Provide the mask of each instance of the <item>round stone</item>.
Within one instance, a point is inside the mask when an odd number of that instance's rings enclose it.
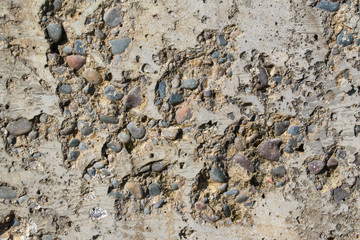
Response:
[[[235,199],[236,202],[238,203],[242,203],[248,200],[248,196],[244,194],[240,194],[242,195],[238,195]]]
[[[54,8],[55,13],[56,12],[60,10],[62,6],[62,0],[55,0],[53,4]]]
[[[49,23],[47,27],[47,32],[50,38],[53,42],[57,43],[61,40],[63,32],[63,29],[61,25],[53,23]]]
[[[198,85],[197,81],[195,79],[191,78],[192,79],[188,79],[183,82],[182,86],[183,88],[192,90],[196,88]]]
[[[127,133],[123,132],[122,132],[120,133],[119,133],[117,137],[118,137],[119,141],[123,143],[129,143],[131,139],[129,135]]]
[[[117,153],[121,151],[122,150],[122,146],[119,144],[117,144],[113,142],[109,142],[108,144],[107,142],[107,147],[111,149],[115,152]]]
[[[291,126],[288,130],[289,134],[293,136],[298,135],[300,132],[300,128],[298,126],[294,125],[295,126]]]
[[[72,93],[72,89],[71,85],[65,84],[61,85],[58,89],[58,92],[61,93],[66,94],[70,94]]]
[[[286,170],[284,166],[279,166],[275,168],[274,168],[271,172],[272,175],[277,177],[281,177],[285,176],[286,172]]]
[[[133,182],[127,182],[124,187],[127,190],[134,196],[138,199],[143,199],[145,196],[143,189],[140,185]]]
[[[68,160],[73,161],[78,160],[76,159],[80,156],[80,152],[78,151],[70,151],[68,155]]]
[[[338,165],[338,161],[336,159],[332,158],[330,158],[327,163],[327,167],[330,168],[336,168]]]
[[[72,47],[68,46],[67,46],[63,48],[63,53],[67,55],[71,54],[73,50]]]
[[[146,129],[142,127],[137,128],[135,124],[136,123],[130,122],[127,126],[127,128],[131,135],[135,138],[140,139],[144,137],[146,133]]]
[[[80,69],[86,62],[86,60],[80,56],[76,55],[69,55],[71,56],[67,56],[66,59],[69,66],[70,67],[75,69],[76,70]]]
[[[11,135],[18,136],[26,134],[30,132],[32,128],[32,123],[28,120],[24,118],[21,118],[17,120],[8,124],[6,128]]]
[[[102,78],[101,76],[96,70],[92,69],[88,69],[86,70],[85,70],[82,76],[84,77],[86,81],[92,84],[97,85],[101,83],[102,82]]]

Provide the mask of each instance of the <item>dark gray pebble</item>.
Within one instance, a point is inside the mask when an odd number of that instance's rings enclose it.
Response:
[[[321,0],[321,1],[317,3],[316,8],[330,12],[334,12],[338,10],[339,8],[339,4],[340,6],[339,2],[334,2],[327,0]]]
[[[158,89],[160,98],[165,99],[166,97],[166,83],[165,81],[161,81],[158,86]]]
[[[71,147],[75,147],[79,146],[80,142],[78,139],[73,138],[73,139],[70,140],[69,145]]]
[[[125,196],[121,193],[117,191],[112,191],[108,194],[118,199],[125,199]]]
[[[278,177],[284,177],[286,173],[286,168],[283,166],[279,166],[275,168],[271,171],[271,173],[272,175]]]
[[[354,37],[352,33],[349,33],[347,29],[345,29],[341,31],[338,35],[336,39],[337,43],[340,45],[344,46],[344,47],[348,46],[352,44],[354,40]]]
[[[107,147],[111,149],[115,152],[117,153],[121,151],[122,150],[122,146],[119,144],[117,144],[113,142],[109,142],[108,144],[107,142]]]
[[[214,59],[218,58],[220,54],[220,52],[218,51],[213,51],[215,52],[211,53],[211,57]]]
[[[59,11],[61,9],[62,5],[62,0],[56,0],[53,2],[54,10],[55,12]]]
[[[228,43],[222,35],[218,34],[217,36],[216,34],[216,38],[218,45],[223,46],[227,45],[227,43]]]
[[[327,162],[327,167],[330,168],[336,168],[338,165],[338,161],[334,158],[330,158]]]
[[[295,125],[291,126],[288,130],[288,133],[293,136],[298,135],[300,132],[300,127],[299,127]]]
[[[158,162],[154,162],[151,166],[151,170],[155,172],[159,172],[163,171],[166,167],[166,164],[164,162],[160,161]]]
[[[278,136],[282,135],[288,128],[290,126],[290,122],[288,121],[284,121],[280,122],[276,122],[274,125],[275,135]]]
[[[231,215],[231,211],[228,205],[225,204],[223,207],[223,209],[225,217],[230,217]]]
[[[257,68],[259,69],[259,72],[257,76],[260,84],[262,88],[263,87],[264,87],[268,85],[268,76],[266,70],[262,67]]]
[[[151,183],[148,188],[149,191],[149,195],[152,196],[156,196],[160,194],[161,193],[161,189],[159,185],[155,183]]]
[[[170,95],[169,102],[172,105],[176,105],[183,102],[184,100],[182,96],[182,95],[175,93],[173,93]]]
[[[335,189],[334,189],[333,193],[333,197],[336,202],[339,202],[350,196],[350,193],[349,193],[345,190],[340,187],[339,187]]]
[[[286,144],[284,148],[284,152],[289,153],[293,153],[294,151],[292,147],[288,144]]]
[[[234,189],[230,189],[232,190],[229,190],[223,194],[226,196],[234,196],[238,195],[239,191],[240,190]]]
[[[210,171],[210,179],[215,182],[224,183],[226,182],[226,178],[223,172],[217,167],[213,167]]]
[[[179,188],[178,184],[174,183],[173,182],[171,186],[173,191],[177,191]]]
[[[77,40],[79,39],[75,40],[74,45],[75,52],[82,55],[85,55],[85,49],[84,44],[82,40]]]
[[[325,163],[324,162],[317,160],[313,160],[315,161],[312,161],[307,165],[310,173],[314,174],[318,174],[321,173],[325,166]]]
[[[63,29],[61,25],[53,23],[49,23],[51,24],[48,24],[47,29],[48,34],[52,41],[56,43],[60,41],[62,39]]]
[[[242,203],[248,200],[248,196],[244,194],[240,194],[242,195],[238,195],[235,199],[236,202],[238,203]]]
[[[76,159],[80,156],[80,152],[78,151],[70,151],[68,155],[68,160],[73,161],[78,160]]]

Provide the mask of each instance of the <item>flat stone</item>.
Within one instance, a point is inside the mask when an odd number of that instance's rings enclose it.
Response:
[[[80,142],[78,139],[71,139],[69,143],[70,148],[71,147],[75,147],[79,146]]]
[[[61,41],[63,33],[63,29],[61,25],[60,24],[50,23],[47,27],[47,32],[51,40],[55,43],[57,43]]]
[[[345,47],[351,45],[353,43],[354,39],[354,37],[352,33],[349,33],[347,29],[345,29],[341,31],[338,35],[336,39],[337,43],[340,45]]]
[[[123,98],[123,94],[117,91],[115,87],[111,85],[107,85],[109,86],[106,86],[103,92],[103,95],[108,99],[114,101],[118,101],[122,99]]]
[[[104,39],[106,37],[102,30],[100,29],[95,29],[94,33],[97,38],[100,39]]]
[[[258,152],[260,156],[268,160],[273,161],[278,161],[280,157],[279,145],[281,144],[281,139],[275,139],[273,140],[268,140],[262,143],[258,148]]]
[[[152,196],[156,196],[160,194],[161,193],[161,189],[159,185],[155,183],[151,183],[148,188],[149,191],[149,195]]]
[[[80,156],[80,152],[78,151],[71,151],[67,154],[69,155],[67,156],[69,161],[73,161],[78,160],[76,159]]]
[[[58,92],[61,93],[66,94],[70,94],[72,93],[72,89],[71,85],[65,84],[61,85],[58,89]]]
[[[339,8],[339,4],[340,6],[339,2],[334,2],[327,0],[321,0],[321,1],[317,3],[316,8],[330,12],[334,12],[338,10]]]
[[[238,195],[239,191],[240,190],[234,189],[232,189],[227,191],[223,194],[226,196],[234,196]]]
[[[327,162],[327,167],[330,168],[336,168],[338,165],[338,161],[334,158],[330,158]]]
[[[60,135],[66,136],[69,135],[73,134],[76,128],[75,125],[69,125],[71,126],[67,126],[60,130]]]
[[[24,118],[21,118],[17,120],[8,124],[6,128],[10,135],[18,136],[26,134],[30,132],[32,128],[32,123],[28,120]]]
[[[226,178],[224,174],[219,168],[215,167],[213,167],[210,171],[210,179],[215,182],[224,183],[226,182]]]
[[[295,136],[299,134],[300,132],[300,127],[299,127],[295,125],[293,126],[292,126],[288,129],[288,133],[293,136]]]
[[[262,88],[263,87],[264,87],[268,85],[268,76],[266,70],[262,67],[260,67],[258,68],[259,72],[257,76],[260,84]]]
[[[113,40],[108,42],[111,47],[111,51],[114,55],[118,54],[122,54],[126,49],[129,45],[131,41],[131,39],[129,38],[121,38],[123,39]]]
[[[220,54],[220,52],[218,51],[213,51],[215,52],[211,53],[211,57],[214,59],[218,58]]]
[[[121,193],[118,191],[112,191],[108,194],[118,199],[125,199],[125,196]]]
[[[80,56],[78,55],[69,55],[71,56],[67,56],[66,59],[69,66],[70,67],[76,69],[74,70],[79,70],[86,62],[86,60]]]
[[[63,54],[64,54],[68,55],[72,53],[73,49],[73,48],[69,46],[65,46],[63,49]]]
[[[102,114],[100,114],[99,117],[100,120],[105,123],[110,124],[118,124],[119,122],[119,120],[117,118],[109,116]]]
[[[275,135],[278,136],[282,135],[288,128],[290,126],[290,122],[288,121],[284,121],[280,122],[276,122],[274,125]]]
[[[82,55],[85,55],[85,48],[84,44],[82,40],[77,39],[76,41],[75,39],[74,46],[75,52]]]
[[[191,113],[191,109],[187,106],[182,108],[181,108],[176,111],[175,115],[175,119],[178,124],[181,124],[188,119],[190,119],[192,115]]]
[[[137,87],[132,88],[126,96],[124,97],[123,102],[124,106],[125,106],[128,108],[132,108],[136,107],[140,105],[142,101],[141,88],[140,86],[135,86]]]
[[[147,208],[144,208],[144,214],[147,215],[151,214],[151,209],[149,207],[145,207]]]
[[[165,99],[166,97],[166,83],[165,81],[161,81],[160,83],[159,81],[158,88],[160,98]]]
[[[123,132],[122,132],[117,135],[117,136],[120,142],[123,143],[129,143],[131,139],[129,135],[127,133]]]
[[[216,34],[216,38],[218,45],[223,46],[227,45],[228,42],[227,42],[223,36],[218,34],[217,36]]]
[[[225,204],[223,207],[223,210],[225,217],[230,217],[231,215],[231,211],[228,205]]]
[[[13,199],[17,198],[17,192],[6,186],[0,186],[0,199]]]
[[[209,216],[204,214],[204,215],[201,216],[203,220],[205,220],[207,222],[213,223],[218,221],[220,218],[220,217],[215,215]]]
[[[132,182],[127,182],[124,187],[127,190],[134,196],[138,199],[143,199],[145,196],[143,189],[140,185]]]
[[[163,129],[161,133],[161,136],[169,140],[176,140],[177,137],[180,131],[181,130],[177,127],[168,127],[170,128]]]
[[[122,18],[121,10],[117,7],[113,7],[115,8],[110,8],[104,15],[103,17],[105,24],[109,26],[110,27],[115,27],[121,24],[121,16]]]
[[[272,175],[278,177],[284,177],[286,173],[287,172],[285,167],[283,166],[279,166],[275,168],[271,171],[271,173]]]
[[[183,102],[184,100],[182,96],[182,95],[175,93],[173,93],[170,95],[169,102],[172,105],[176,105]]]
[[[105,167],[105,164],[103,162],[99,161],[97,162],[92,166],[96,169],[101,169]]]
[[[191,79],[184,80],[182,84],[182,87],[186,89],[191,89],[191,90],[195,89],[198,85],[197,81],[195,79],[191,78]]]
[[[322,171],[325,167],[325,163],[324,162],[317,160],[313,160],[315,161],[312,161],[307,165],[310,172],[310,173],[314,174],[318,174],[322,172]]]
[[[151,166],[151,170],[155,172],[159,172],[163,171],[166,167],[166,164],[164,162],[160,161],[156,162],[154,162]]]
[[[102,82],[102,78],[101,76],[96,70],[92,69],[86,69],[82,75],[85,80],[91,84],[96,85],[100,84]]]
[[[238,154],[234,156],[234,161],[240,165],[240,166],[248,171],[253,173],[254,171],[255,173],[255,168],[253,163],[249,160],[248,161],[247,157],[241,154]]]
[[[142,127],[137,128],[135,124],[132,122],[130,122],[127,126],[127,128],[130,133],[134,138],[139,139],[143,138],[144,137],[146,133],[146,129]]]
[[[294,151],[291,145],[287,144],[286,144],[284,148],[284,152],[289,153],[290,154],[294,152]]]
[[[333,197],[336,202],[339,202],[350,196],[350,193],[340,187],[339,187],[335,189],[334,189],[333,193]]]
[[[114,143],[115,142],[109,142],[108,144],[107,142],[107,147],[117,153],[121,151],[122,149],[122,145]]]
[[[242,195],[238,195],[235,199],[236,202],[238,203],[242,203],[247,201],[248,200],[248,196],[244,194],[240,194]]]

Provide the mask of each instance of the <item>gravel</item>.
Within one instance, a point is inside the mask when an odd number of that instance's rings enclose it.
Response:
[[[197,88],[198,84],[196,80],[192,78],[190,79],[188,79],[183,82],[182,86],[183,88],[192,90],[196,88]]]
[[[59,24],[53,23],[49,23],[46,29],[47,29],[47,32],[51,40],[55,43],[57,43],[61,41],[63,33],[63,29],[61,25]]]
[[[9,133],[10,134],[16,136],[24,135],[25,134],[29,133],[32,129],[32,123],[28,120],[24,118],[21,118],[17,120],[8,124],[6,128]]]

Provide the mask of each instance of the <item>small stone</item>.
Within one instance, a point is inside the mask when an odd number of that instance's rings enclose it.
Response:
[[[225,204],[223,207],[223,209],[225,217],[230,217],[231,215],[231,211],[228,205]]]
[[[145,207],[147,208],[144,208],[144,214],[148,215],[152,212],[151,211],[149,207]]]
[[[20,205],[26,201],[27,199],[27,195],[24,195],[20,197],[17,199],[17,201]]]
[[[224,183],[226,182],[226,178],[224,174],[219,168],[215,167],[213,167],[210,171],[210,179],[215,182]]]
[[[80,156],[80,152],[78,151],[70,151],[68,155],[68,159],[69,161],[73,161],[78,160],[76,159]]]
[[[255,172],[255,168],[253,163],[249,160],[248,161],[247,157],[241,154],[238,154],[234,156],[234,161],[237,163],[243,168],[252,173]]]
[[[195,79],[191,78],[192,79],[188,79],[183,82],[182,87],[186,89],[191,89],[191,90],[195,89],[198,85],[197,81]]]
[[[80,121],[78,123],[78,128],[83,136],[87,136],[93,133],[93,129],[88,122]]]
[[[121,22],[121,16],[122,18],[121,10],[117,7],[113,7],[115,8],[110,8],[104,15],[103,17],[105,24],[109,26],[110,27],[114,27],[118,26]]]
[[[66,59],[69,66],[70,67],[76,69],[74,70],[79,70],[86,62],[86,60],[80,56],[76,55],[69,55],[71,56],[67,56]]]
[[[332,158],[330,158],[327,162],[327,167],[330,168],[336,168],[338,165],[338,161],[336,159]]]
[[[38,138],[39,135],[37,131],[31,131],[29,134],[29,138],[33,140],[34,139]]]
[[[158,162],[156,162],[151,165],[151,170],[155,172],[159,172],[163,171],[166,167],[166,164],[164,162],[160,161]]]
[[[73,47],[67,46],[63,48],[63,54],[64,54],[68,55],[72,53],[73,49],[71,48]]]
[[[70,94],[72,93],[72,89],[71,85],[65,84],[61,85],[58,89],[58,92],[61,93],[66,94]]]
[[[83,47],[84,45],[83,41],[78,39],[76,41],[75,39],[74,46],[75,52],[82,55],[85,55],[85,47]]]
[[[171,82],[171,85],[173,89],[175,89],[179,87],[181,83],[179,79],[180,78],[175,77]]]
[[[158,209],[158,208],[162,207],[162,206],[164,203],[164,199],[161,199],[159,202],[153,205],[153,209]]]
[[[207,205],[203,203],[199,202],[196,202],[195,205],[195,209],[199,211],[203,211],[207,209]]]
[[[276,122],[274,125],[275,135],[278,136],[282,135],[288,128],[290,126],[290,122],[288,121],[284,121],[280,122]]]
[[[43,235],[41,239],[42,240],[53,240],[53,239],[52,235]]]
[[[46,123],[47,121],[47,116],[45,113],[41,115],[40,118],[40,122],[42,123]]]
[[[313,174],[317,174],[321,173],[325,166],[325,163],[321,161],[317,160],[313,160],[315,161],[312,161],[307,165],[310,173]]]
[[[217,36],[216,34],[216,38],[218,45],[223,46],[227,45],[228,42],[227,42],[223,36],[218,34]]]
[[[300,128],[298,126],[294,125],[295,126],[291,126],[288,130],[288,133],[293,136],[295,136],[299,134],[300,132]]]
[[[118,124],[119,122],[120,121],[116,118],[109,116],[101,114],[100,113],[99,119],[103,122],[109,124]]]
[[[88,150],[88,148],[85,142],[81,142],[79,145],[79,149],[82,151],[84,151]]]
[[[74,133],[75,129],[75,126],[74,125],[70,125],[70,126],[65,127],[61,130],[60,131],[60,135],[66,136],[68,135],[72,135],[70,134]]]
[[[105,38],[105,34],[103,33],[101,29],[95,29],[94,33],[97,38],[100,39],[104,39]]]
[[[203,96],[207,98],[211,98],[213,94],[212,91],[213,90],[210,90],[206,89],[208,90],[203,90]]]
[[[118,54],[122,54],[126,49],[129,45],[131,41],[131,39],[129,38],[122,38],[124,39],[113,40],[108,42],[111,47],[111,51],[114,55]]]
[[[122,150],[122,146],[113,142],[109,142],[108,144],[107,142],[107,147],[111,149],[115,152],[117,153],[121,151]]]
[[[280,157],[279,145],[281,144],[281,139],[275,139],[273,140],[268,140],[261,144],[258,148],[258,152],[260,156],[268,160],[273,161],[278,161]]]
[[[146,129],[142,127],[137,128],[135,124],[132,122],[130,122],[127,126],[127,128],[132,136],[135,138],[140,139],[144,137],[146,133]]]
[[[336,202],[339,202],[350,196],[350,193],[349,193],[345,190],[340,187],[339,187],[335,189],[334,189],[333,193],[333,197]]]
[[[178,184],[174,183],[173,182],[171,186],[173,191],[177,191],[179,188]]]
[[[236,202],[238,203],[242,203],[247,201],[248,200],[248,196],[244,194],[240,194],[242,195],[238,195],[235,199]]]
[[[321,1],[317,3],[316,8],[330,12],[334,12],[338,10],[339,8],[339,4],[340,6],[339,2],[334,2],[327,0],[321,0]]]
[[[284,148],[284,152],[289,153],[290,154],[294,152],[293,148],[288,144],[286,144]]]
[[[230,189],[232,190],[229,190],[223,194],[226,196],[235,196],[239,194],[239,190],[235,189]]]
[[[62,0],[55,0],[53,4],[54,8],[55,13],[56,12],[60,10],[62,6]]]
[[[177,137],[180,131],[181,130],[177,127],[171,127],[167,128],[163,130],[162,129],[161,136],[169,140],[176,140]]]
[[[118,191],[112,191],[108,194],[118,199],[125,199],[125,196],[121,193]]]
[[[17,192],[6,186],[0,186],[0,199],[13,199],[17,198]]]
[[[165,99],[166,97],[166,83],[163,81],[161,81],[158,86],[158,89],[160,98]]]
[[[176,105],[183,102],[184,100],[182,96],[182,95],[175,93],[173,93],[170,95],[169,102],[172,105]]]
[[[316,130],[316,126],[312,124],[313,125],[309,125],[307,128],[307,131],[310,133],[314,133]]]
[[[281,84],[281,82],[283,78],[282,76],[275,76],[273,80],[278,84]]]
[[[138,184],[131,182],[127,182],[124,187],[127,190],[134,196],[138,199],[143,199],[145,196],[144,192],[141,186]]]
[[[218,51],[213,51],[215,52],[211,53],[211,57],[214,59],[218,58],[220,54],[220,52]]]
[[[71,147],[75,147],[79,146],[80,142],[78,139],[74,139],[74,138],[70,140],[69,145]]]
[[[336,39],[337,43],[340,45],[344,46],[344,47],[348,46],[352,44],[354,40],[354,37],[352,33],[349,33],[347,29],[345,29],[341,31],[338,35]]]
[[[128,108],[132,108],[136,107],[140,105],[142,101],[141,88],[140,86],[135,86],[137,87],[132,88],[126,96],[124,97],[123,102],[124,106]]]
[[[321,185],[319,185],[317,186],[316,187],[317,190],[322,190],[323,188],[323,186]]]
[[[156,123],[152,118],[152,121],[151,119],[148,125],[148,126],[150,129],[154,127],[156,124]]]
[[[219,220],[220,218],[219,216],[213,215],[211,216],[205,215],[200,216],[203,217],[201,218],[207,222],[213,223]]]
[[[360,125],[356,125],[354,128],[354,134],[356,138],[359,134],[360,132]]]
[[[118,101],[122,99],[123,95],[122,93],[118,92],[114,86],[110,85],[109,85],[107,86],[106,86],[103,92],[103,95],[108,99],[114,101]]]
[[[268,76],[266,70],[262,67],[257,68],[259,69],[259,72],[257,76],[260,84],[262,88],[263,87],[266,87],[268,84]]]
[[[84,71],[83,75],[82,75],[85,80],[90,83],[94,85],[97,85],[101,83],[102,82],[102,78],[101,76],[96,70],[92,69],[88,69]]]
[[[54,43],[58,43],[61,39],[63,34],[63,29],[61,25],[53,23],[49,23],[47,27],[47,31],[49,36]]]
[[[18,136],[26,134],[30,132],[32,128],[32,123],[28,120],[24,118],[21,118],[17,120],[8,124],[6,128],[8,131],[10,135]]]
[[[97,162],[92,166],[96,169],[101,169],[105,167],[105,164],[103,162],[99,161]]]
[[[118,137],[119,141],[122,143],[129,143],[131,139],[129,135],[127,133],[123,132],[122,132],[120,133],[119,133],[117,137]]]
[[[218,191],[221,193],[225,192],[227,190],[228,184],[226,183],[223,184],[217,187]]]
[[[149,195],[152,196],[156,196],[160,194],[161,193],[161,189],[159,185],[155,183],[151,183],[148,188],[149,191]]]
[[[175,115],[175,119],[178,124],[181,124],[188,119],[190,119],[192,115],[191,112],[190,108],[187,106],[182,108],[181,108],[176,111]]]
[[[287,172],[285,167],[283,166],[279,166],[275,168],[271,171],[271,174],[276,177],[284,177],[286,173]]]
[[[281,187],[285,185],[285,182],[284,181],[280,181],[274,186],[277,188]]]
[[[220,64],[221,64],[225,63],[228,59],[224,57],[222,58],[220,58],[218,62]]]

